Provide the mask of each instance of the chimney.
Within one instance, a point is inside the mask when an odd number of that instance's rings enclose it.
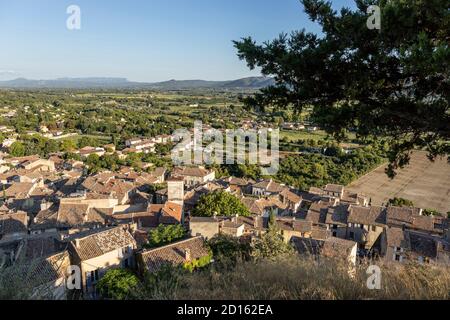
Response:
[[[75,239],[75,246],[76,248],[80,248],[80,239]]]
[[[187,248],[187,250],[186,248],[184,252],[185,258],[185,260],[188,262],[190,262],[192,257],[191,256],[191,250]]]
[[[238,223],[239,214],[236,214],[233,220],[234,223]]]

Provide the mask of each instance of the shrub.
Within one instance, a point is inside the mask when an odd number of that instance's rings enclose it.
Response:
[[[149,232],[149,243],[145,246],[148,248],[154,248],[163,246],[174,242],[183,239],[186,235],[186,231],[182,225],[170,225],[166,226],[160,225],[156,229]]]
[[[123,300],[129,298],[131,298],[133,290],[139,285],[139,279],[135,274],[130,271],[123,269],[114,269],[108,271],[100,280],[97,287],[101,295],[106,298],[117,300]]]

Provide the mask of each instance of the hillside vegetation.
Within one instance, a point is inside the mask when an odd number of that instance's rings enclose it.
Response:
[[[381,290],[368,290],[367,285],[368,274],[366,274],[367,266],[361,266],[356,270],[356,274],[353,278],[349,276],[348,269],[340,263],[332,260],[323,260],[319,262],[308,258],[286,257],[273,260],[239,263],[234,269],[226,270],[218,270],[213,268],[199,273],[188,274],[184,277],[179,277],[173,285],[163,285],[159,291],[154,291],[152,296],[145,296],[141,298],[154,299],[191,299],[222,300],[226,299],[237,300],[340,300],[366,300],[379,299],[384,300],[403,299],[407,300],[436,299],[450,299],[450,270],[446,268],[412,265],[380,265],[382,272]],[[171,291],[163,290],[170,287]]]

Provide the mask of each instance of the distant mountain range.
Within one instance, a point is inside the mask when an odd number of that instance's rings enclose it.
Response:
[[[236,80],[228,81],[183,80],[173,80],[162,82],[153,83],[133,82],[129,81],[125,78],[62,78],[51,80],[31,80],[23,78],[19,78],[14,80],[0,81],[0,88],[25,89],[145,89],[168,90],[208,89],[259,89],[275,84],[274,78],[262,77],[249,77]]]

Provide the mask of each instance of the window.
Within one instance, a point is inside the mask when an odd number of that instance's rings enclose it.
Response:
[[[349,238],[353,240],[354,238],[354,232],[350,232],[349,237]]]
[[[401,256],[398,254],[396,254],[395,257],[395,261],[396,261],[400,262],[401,260]]]
[[[395,252],[400,253],[404,252],[402,251],[404,250],[400,247],[395,247],[394,250],[395,248]]]
[[[364,225],[362,223],[360,226],[361,229],[364,229]]]
[[[333,229],[335,229],[335,230],[339,227],[337,225],[333,225]]]
[[[377,231],[377,227],[376,226],[372,226],[372,231],[375,232]]]
[[[131,246],[126,246],[128,247],[123,248],[122,252],[124,253],[122,254],[129,254],[133,251],[132,250]]]
[[[99,278],[99,270],[97,269],[98,270],[87,272],[86,273],[86,285],[89,287],[93,286],[98,282]]]
[[[337,232],[333,232],[333,237],[337,237]]]

